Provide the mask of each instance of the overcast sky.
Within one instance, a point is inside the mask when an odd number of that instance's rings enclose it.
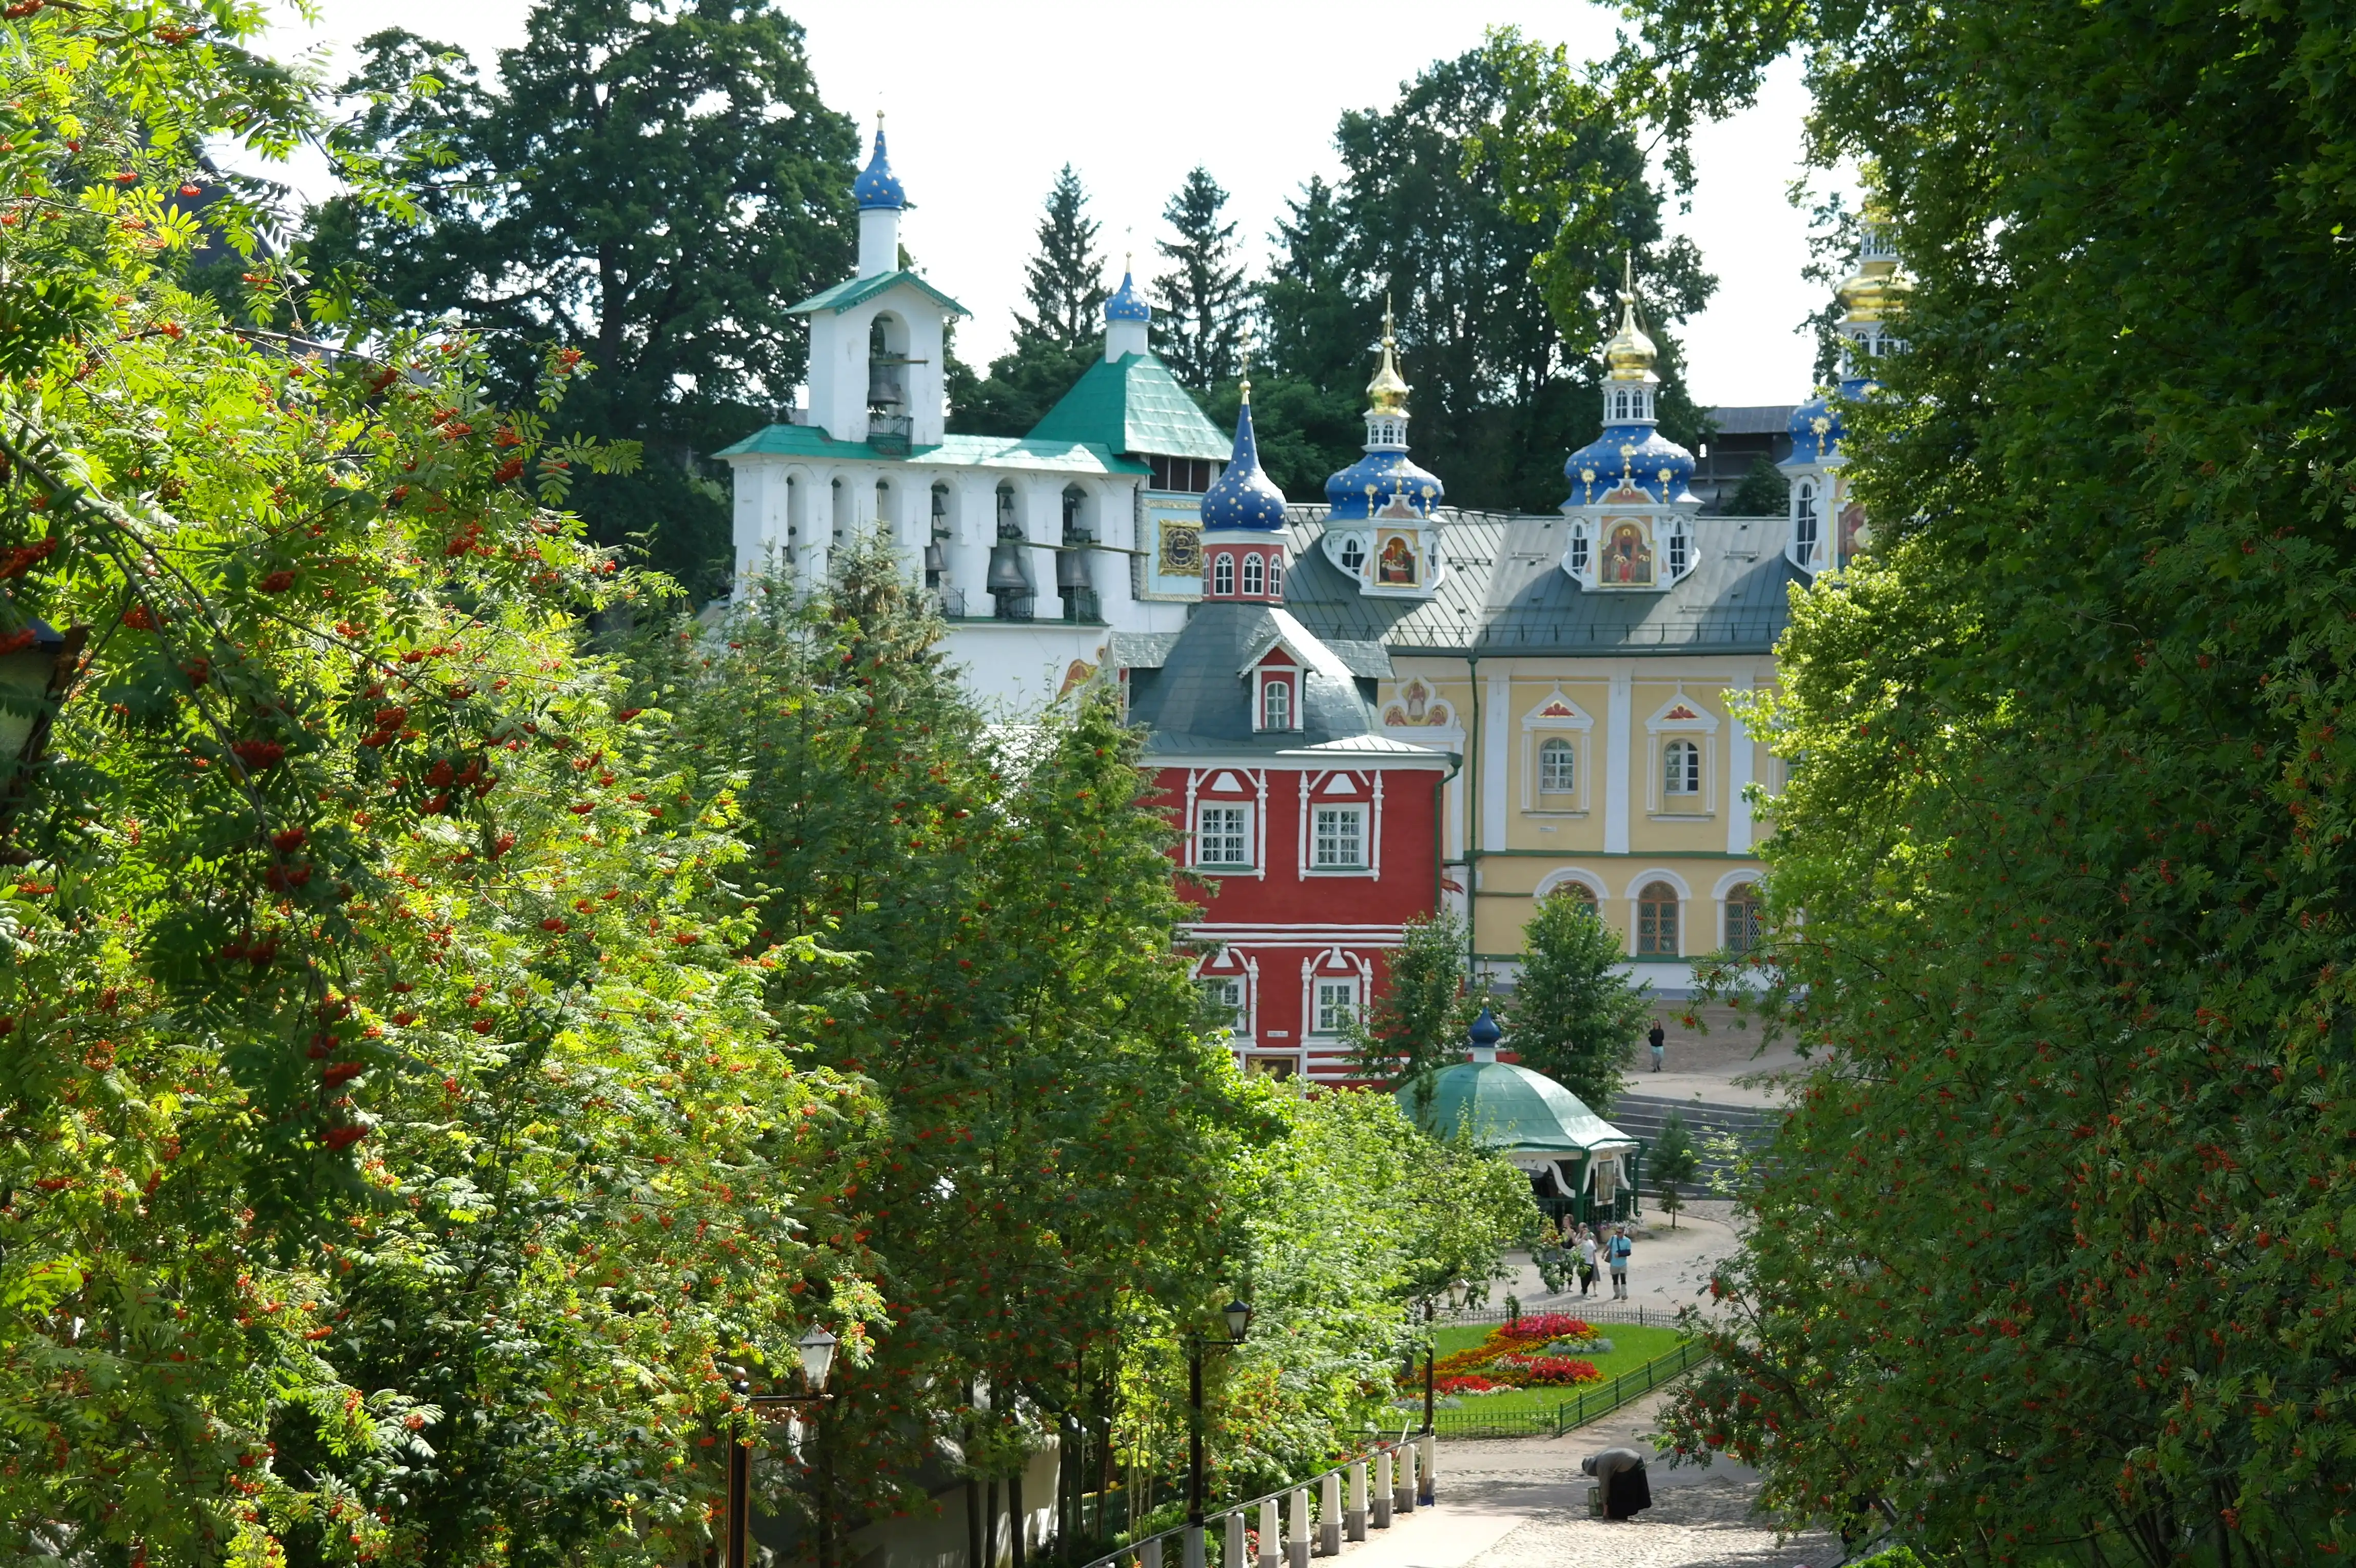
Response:
[[[931,279],[974,312],[959,350],[978,363],[1004,349],[1042,197],[1060,165],[1072,162],[1087,188],[1115,268],[1129,234],[1149,273],[1162,204],[1198,161],[1235,197],[1229,210],[1258,252],[1286,199],[1312,174],[1339,172],[1331,133],[1344,109],[1388,107],[1419,68],[1477,46],[1486,27],[1509,25],[1589,59],[1612,47],[1614,18],[1602,5],[1508,0],[1465,4],[1204,0],[1174,5],[949,0],[787,0],[786,9],[804,24],[820,90],[830,103],[870,124],[876,108],[887,111],[893,161],[913,203],[902,236]],[[1795,69],[1783,70],[1752,113],[1706,133],[1698,146],[1699,188],[1676,224],[1694,238],[1720,285],[1712,307],[1686,328],[1694,395],[1705,404],[1788,403],[1806,396],[1812,350],[1794,328],[1816,301],[1804,279],[1805,222],[1783,194],[1798,169],[1803,95]],[[519,41],[529,0],[324,0],[321,26],[284,31],[282,48],[327,45],[346,63],[355,40],[394,24],[470,50],[490,70],[498,48]]]

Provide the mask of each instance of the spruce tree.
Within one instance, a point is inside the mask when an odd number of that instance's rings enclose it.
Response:
[[[1619,938],[1599,919],[1591,904],[1567,890],[1559,890],[1540,901],[1524,933],[1523,968],[1506,1012],[1505,1045],[1526,1066],[1557,1080],[1600,1113],[1606,1113],[1621,1089],[1625,1051],[1645,1026],[1647,987],[1630,985],[1619,973],[1623,956]]]
[[[1095,347],[1103,330],[1101,311],[1108,292],[1104,283],[1105,260],[1095,245],[1101,225],[1086,215],[1087,196],[1071,164],[1066,163],[1051,186],[1036,232],[1038,251],[1026,265],[1025,292],[1032,314],[1015,313],[1017,348],[1035,339],[1068,351]]]
[[[1197,166],[1165,206],[1162,219],[1176,231],[1177,241],[1157,240],[1156,248],[1173,268],[1154,278],[1152,286],[1161,302],[1154,325],[1156,350],[1180,381],[1200,391],[1239,373],[1247,298],[1244,266],[1237,257],[1236,223],[1221,220],[1229,196],[1203,166]]]

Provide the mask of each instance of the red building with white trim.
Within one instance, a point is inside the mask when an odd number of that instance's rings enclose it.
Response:
[[[1248,1069],[1350,1079],[1344,1028],[1385,983],[1384,950],[1399,943],[1403,923],[1439,907],[1440,791],[1457,759],[1377,733],[1376,683],[1391,672],[1379,643],[1325,643],[1283,609],[1284,499],[1258,467],[1247,389],[1232,461],[1202,501],[1205,596],[1177,634],[1116,634],[1110,649],[1133,721],[1148,728],[1147,761],[1157,769],[1162,802],[1185,831],[1181,864],[1213,886],[1186,888],[1205,908],[1193,933],[1210,943],[1196,972],[1233,1012],[1235,1047]]]

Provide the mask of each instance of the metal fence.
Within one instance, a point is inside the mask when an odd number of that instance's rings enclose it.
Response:
[[[1677,1379],[1710,1357],[1708,1348],[1690,1340],[1607,1383],[1585,1390],[1550,1410],[1543,1408],[1489,1412],[1477,1408],[1437,1411],[1433,1425],[1440,1435],[1451,1438],[1559,1436],[1602,1417]]]
[[[1678,1323],[1676,1310],[1637,1304],[1617,1305],[1605,1296],[1590,1302],[1574,1296],[1522,1304],[1515,1314],[1500,1307],[1443,1312],[1437,1320],[1440,1326],[1499,1326],[1524,1317],[1545,1314],[1563,1314],[1591,1324],[1611,1324],[1673,1327]]]

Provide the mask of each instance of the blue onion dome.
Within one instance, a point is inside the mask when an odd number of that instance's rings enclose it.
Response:
[[[1469,1043],[1476,1050],[1494,1050],[1502,1037],[1503,1030],[1494,1018],[1490,1008],[1484,1005],[1467,1031]]]
[[[1563,470],[1573,485],[1567,505],[1580,506],[1599,504],[1612,492],[1631,488],[1641,490],[1655,503],[1664,504],[1696,500],[1689,489],[1695,466],[1692,455],[1648,424],[1608,426],[1597,439],[1571,455]]]
[[[1792,442],[1792,452],[1787,461],[1798,463],[1817,463],[1837,451],[1844,434],[1840,404],[1848,398],[1846,390],[1838,396],[1820,392],[1794,409],[1787,426]]]
[[[1286,503],[1283,495],[1263,471],[1258,459],[1248,397],[1249,382],[1242,382],[1242,399],[1232,456],[1224,472],[1202,497],[1199,514],[1204,530],[1238,530],[1272,532],[1282,531]]]
[[[1106,300],[1103,316],[1108,322],[1127,322],[1150,323],[1151,317],[1151,307],[1143,295],[1135,288],[1131,268],[1126,266],[1120,286]]]
[[[1330,477],[1325,485],[1330,521],[1347,521],[1379,518],[1428,519],[1445,493],[1440,478],[1417,466],[1403,451],[1379,450],[1367,453],[1359,461]]]
[[[857,207],[862,209],[905,209],[906,205],[904,189],[889,165],[882,115],[879,112],[871,161],[854,180],[853,192]]]

